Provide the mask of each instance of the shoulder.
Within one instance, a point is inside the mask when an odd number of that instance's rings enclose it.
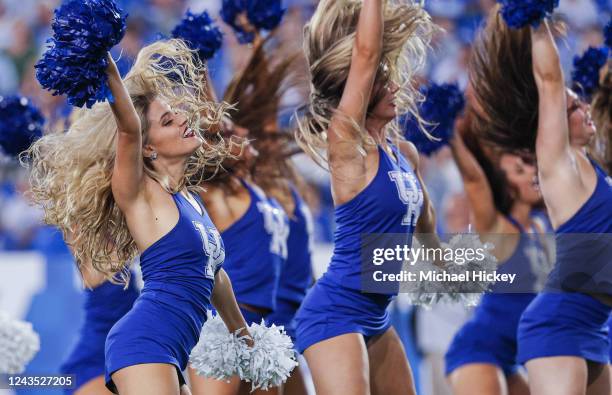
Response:
[[[413,143],[405,140],[398,141],[398,148],[402,154],[413,166],[414,170],[418,170],[420,162],[419,155],[418,151]]]

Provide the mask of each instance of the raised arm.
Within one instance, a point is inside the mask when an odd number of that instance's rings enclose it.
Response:
[[[338,108],[341,117],[333,117],[328,135],[328,141],[330,145],[355,132],[345,120],[345,116],[357,122],[360,126],[364,126],[368,106],[379,64],[382,51],[383,25],[383,0],[364,0],[359,16],[352,52],[351,63],[347,80]]]
[[[475,230],[480,233],[490,232],[496,228],[499,215],[494,203],[493,194],[485,174],[478,162],[472,153],[467,147],[459,131],[464,125],[465,119],[458,119],[455,125],[456,131],[450,143],[451,151],[456,164],[462,177],[464,188],[474,214],[474,222]]]
[[[538,169],[542,178],[550,177],[556,171],[566,172],[568,168],[559,165],[571,163],[571,157],[569,141],[569,131],[566,111],[566,97],[564,77],[560,62],[557,48],[547,22],[543,21],[539,28],[531,28],[532,48],[532,57],[533,71],[539,95],[538,122],[536,145],[536,153],[538,160]]]
[[[109,65],[107,72],[109,86],[114,98],[114,102],[111,106],[117,125],[117,139],[116,154],[111,183],[113,195],[119,207],[125,207],[131,203],[137,198],[144,175],[143,166],[141,123],[130,97],[114,62],[108,54]]]

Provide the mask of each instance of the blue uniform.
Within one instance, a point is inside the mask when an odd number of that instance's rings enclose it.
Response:
[[[127,290],[123,290],[123,286],[106,282],[93,289],[85,289],[84,294],[84,301],[85,319],[78,336],[78,340],[71,352],[60,368],[61,374],[74,374],[76,381],[74,388],[66,389],[65,393],[72,394],[89,381],[104,374],[105,365],[104,348],[106,338],[112,326],[130,310],[139,293],[133,274]]]
[[[312,282],[313,276],[311,262],[311,246],[313,227],[312,217],[310,211],[305,203],[292,187],[291,191],[295,204],[294,216],[289,220],[289,235],[287,241],[287,260],[281,272],[277,297],[276,310],[267,316],[267,321],[274,324],[284,326],[287,333],[295,343],[295,323],[293,319],[306,294],[308,288]]]
[[[597,278],[597,270],[608,268],[610,260],[610,250],[609,235],[612,231],[612,181],[598,165],[593,162],[597,177],[597,185],[592,195],[580,209],[569,220],[559,227],[556,234],[557,262],[548,279],[546,292],[538,295],[526,310],[521,318],[518,336],[519,346],[518,359],[522,364],[534,358],[558,356],[575,356],[599,363],[608,363],[610,355],[607,322],[612,308],[600,302],[586,293],[576,292],[585,290],[584,285],[598,287],[592,280]]]
[[[223,262],[225,253],[221,237],[201,204],[202,215],[182,194],[173,194],[172,197],[178,209],[179,219],[174,228],[141,253],[140,261],[144,283],[144,288],[130,311],[113,326],[107,338],[105,347],[106,367],[105,371],[107,386],[111,391],[117,391],[110,375],[121,368],[138,364],[153,363],[165,363],[175,365],[180,383],[186,382],[181,372],[187,367],[189,354],[199,339],[201,330],[206,318],[206,314],[214,284],[215,275]],[[201,203],[197,195],[196,200]]]
[[[508,218],[521,232],[519,243],[511,257],[499,267],[498,273],[513,273],[517,275],[517,285],[514,290],[506,283],[496,284],[492,287],[491,292],[484,294],[479,305],[476,309],[474,315],[456,334],[445,356],[446,370],[447,375],[464,365],[476,363],[483,363],[497,365],[507,377],[515,374],[520,366],[516,361],[517,347],[516,336],[521,315],[530,302],[535,298],[536,293],[524,291],[535,291],[537,279],[536,273],[545,267],[547,257],[543,249],[543,244],[538,235],[526,233],[518,221]]]
[[[379,162],[377,173],[368,186],[349,201],[340,205],[335,208],[336,224],[334,253],[328,270],[309,291],[296,316],[297,351],[302,352],[310,346],[326,339],[349,333],[360,333],[366,338],[384,333],[390,325],[390,319],[386,308],[397,292],[362,293],[362,234],[378,235],[385,234],[402,234],[402,242],[409,246],[423,203],[423,193],[419,182],[411,166],[395,146],[390,145],[398,161],[394,161],[382,148],[378,146]],[[384,241],[384,236],[372,242]]]
[[[288,219],[281,206],[273,199],[269,199],[259,188],[242,181],[243,185],[249,191],[251,202],[245,214],[221,234],[223,239],[227,253],[227,258],[224,264],[224,268],[231,280],[236,299],[240,303],[271,311],[276,310],[276,302],[281,269],[287,257],[287,239],[289,232]],[[247,323],[260,322],[264,315],[241,308]]]

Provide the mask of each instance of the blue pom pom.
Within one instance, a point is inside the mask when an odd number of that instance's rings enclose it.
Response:
[[[608,48],[612,48],[612,18],[605,27],[604,30],[604,34],[605,44]]]
[[[509,27],[518,29],[530,25],[536,28],[543,19],[551,15],[553,11],[559,4],[559,0],[499,0],[499,2],[502,6],[501,11],[503,17]]]
[[[581,56],[575,56],[573,62],[574,69],[572,72],[573,88],[584,97],[590,97],[599,86],[599,73],[601,68],[606,64],[608,56],[608,49],[604,47],[598,48],[589,47],[585,53]]]
[[[214,54],[222,47],[223,36],[220,30],[215,24],[209,14],[205,11],[200,14],[193,14],[188,10],[185,16],[179,24],[172,30],[172,37],[182,39],[193,49],[197,50],[201,60],[213,58]]]
[[[30,102],[27,98],[18,96],[0,97],[0,150],[6,154],[15,157],[21,152],[27,149],[36,140],[42,136],[45,120],[40,111],[34,106]]]
[[[249,23],[256,29],[272,30],[279,25],[286,10],[282,6],[281,0],[223,0],[222,4],[221,15],[222,19],[234,29],[239,42],[243,44],[253,42],[255,37],[255,33],[251,31],[246,31],[242,25],[238,22],[238,17],[241,13],[245,13]]]
[[[286,10],[282,7],[281,0],[256,0],[254,1],[248,1],[247,14],[249,20],[256,28],[271,31],[279,25]]]
[[[108,51],[121,40],[125,32],[125,17],[112,0],[69,0],[56,10],[52,27],[54,34],[50,41],[49,47],[35,67],[37,78],[43,87],[51,91],[56,95],[66,94],[71,105],[81,107],[85,105],[89,108],[98,101],[113,100],[107,84],[106,69],[108,65],[106,56]]]
[[[430,140],[422,131],[419,127],[418,123],[412,115],[406,115],[400,118],[400,125],[403,126],[406,139],[414,144],[418,151],[428,156],[439,150],[439,149],[448,144],[452,136],[455,118],[462,110],[464,106],[464,98],[462,93],[457,84],[444,84],[438,85],[433,83],[420,89],[421,93],[425,96],[425,101],[420,104],[419,109],[419,113],[422,119],[432,125],[424,125],[428,132],[439,140]]]

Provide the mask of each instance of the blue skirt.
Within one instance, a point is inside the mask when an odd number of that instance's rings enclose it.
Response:
[[[274,324],[277,326],[283,326],[287,334],[295,344],[296,340],[295,331],[295,316],[300,306],[300,304],[283,299],[277,298],[276,309],[266,317],[266,321],[270,324]]]
[[[610,356],[610,345],[608,335],[608,327],[606,323],[609,318],[612,308],[585,294],[577,293],[543,293],[538,295],[525,311],[521,318],[518,334],[518,361],[523,363],[536,358],[560,356],[574,356],[583,358],[590,361],[607,364]]]
[[[352,333],[359,333],[363,335],[366,341],[371,337],[382,334],[390,327],[390,319],[387,308],[393,297],[389,295],[379,294],[365,294],[353,289],[347,288],[334,282],[324,275],[309,291],[295,317],[297,345],[298,352],[303,353],[308,347],[321,341],[345,334]]]
[[[143,292],[131,310],[113,326],[107,337],[105,347],[105,374],[106,386],[113,392],[117,393],[117,389],[111,377],[113,373],[123,368],[139,364],[158,363],[170,364],[175,366],[180,386],[186,382],[182,372],[187,366],[190,352],[197,342],[201,331],[202,324],[193,320],[187,313],[191,307],[187,301],[183,304],[177,300],[174,305],[170,305],[153,291]],[[204,321],[206,316],[204,311]]]
[[[517,361],[517,333],[519,320],[524,310],[533,299],[535,294],[485,294],[472,319],[465,324],[456,334],[445,356],[446,370],[447,375],[462,366],[474,363],[482,363],[491,364],[499,367],[507,377],[515,375],[521,366]]]

